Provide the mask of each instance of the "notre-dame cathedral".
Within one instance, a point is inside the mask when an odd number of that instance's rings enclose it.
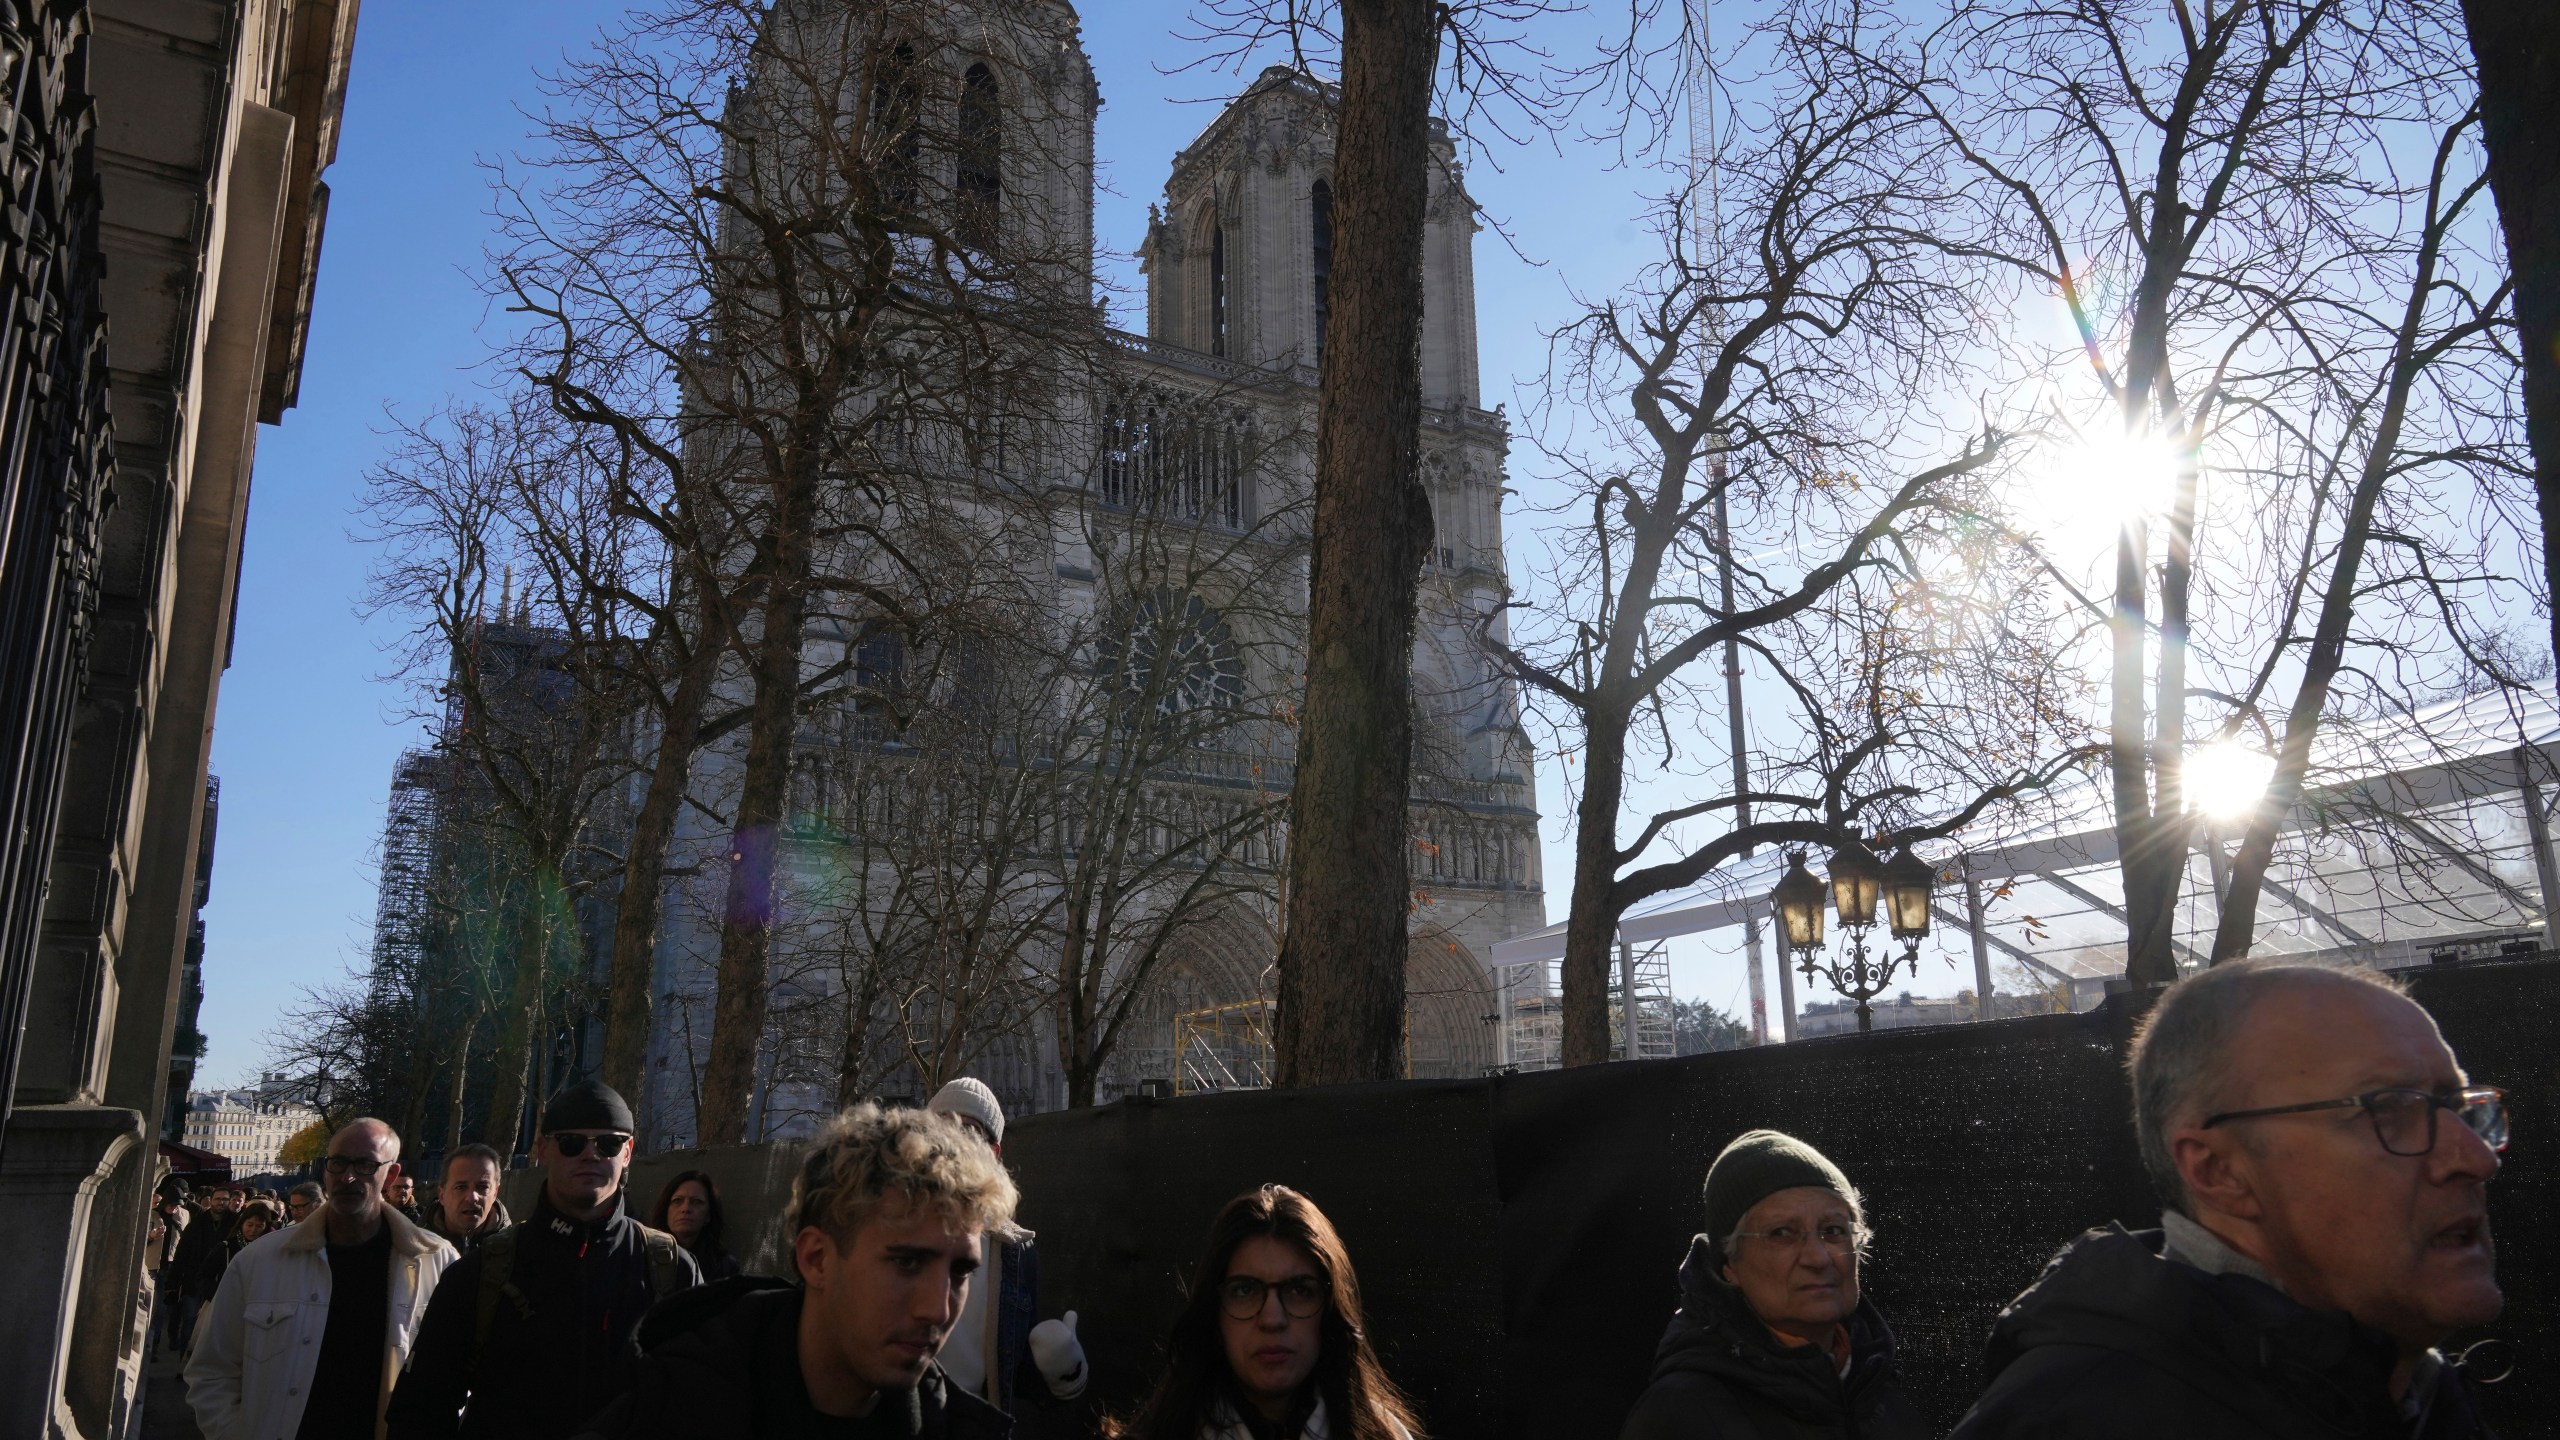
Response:
[[[1507,593],[1501,504],[1508,433],[1502,414],[1480,403],[1471,249],[1476,219],[1444,137],[1427,210],[1420,456],[1436,522],[1413,658],[1418,723],[1408,1053],[1414,1077],[1473,1076],[1506,1061],[1505,1018],[1536,982],[1505,988],[1484,964],[1495,942],[1545,924],[1532,754],[1512,686],[1483,660],[1476,636],[1501,621]],[[1145,333],[1109,336],[1119,402],[1097,407],[1107,443],[1090,463],[1067,460],[1074,446],[1023,447],[1048,457],[1089,508],[1135,505],[1140,473],[1171,475],[1174,461],[1139,453],[1155,442],[1119,407],[1211,397],[1247,412],[1254,434],[1312,436],[1332,251],[1330,172],[1334,118],[1327,88],[1298,71],[1267,69],[1178,155],[1143,236],[1133,238],[1145,280]],[[1266,898],[1237,900],[1156,974],[1097,1091],[1103,1101],[1181,1083],[1179,1017],[1252,1010],[1272,998],[1277,907]],[[998,96],[1010,79],[990,53],[1043,67],[1045,136],[1046,173],[1003,178],[1047,197],[1088,255],[1094,246],[1092,132],[1100,97],[1069,6],[1049,3],[1016,9],[1039,32],[951,59],[953,91]],[[639,1098],[651,1148],[688,1143],[719,948],[716,886],[669,896],[658,951],[647,1093]],[[1236,531],[1313,486],[1312,444],[1269,447],[1267,464],[1189,463],[1183,524]],[[1031,1024],[966,1067],[1023,1112],[1061,1107],[1066,1097],[1052,1026]],[[832,1089],[778,1075],[759,1085],[748,1137],[788,1136],[831,1107]],[[1040,569],[1058,615],[1095,613],[1094,563],[1076,526],[1063,526]],[[689,808],[679,846],[717,866],[719,790],[736,783],[736,745],[705,752],[696,783],[713,801]],[[1295,675],[1237,670],[1207,678],[1284,701]],[[1269,587],[1281,613],[1303,613],[1304,563]],[[798,838],[784,864],[824,865],[823,839]]]

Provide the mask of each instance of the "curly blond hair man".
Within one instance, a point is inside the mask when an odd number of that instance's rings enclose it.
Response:
[[[947,1381],[934,1361],[983,1262],[982,1233],[1010,1233],[1017,1190],[992,1151],[949,1117],[864,1104],[839,1116],[806,1152],[782,1224],[799,1284],[747,1275],[677,1297],[652,1314],[638,1336],[648,1352],[640,1383],[588,1427],[599,1440],[722,1440],[809,1433],[852,1419],[864,1434],[1003,1440],[1012,1425],[1001,1411]]]

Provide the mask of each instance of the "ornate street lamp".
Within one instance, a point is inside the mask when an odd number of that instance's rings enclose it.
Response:
[[[1875,924],[1884,870],[1874,853],[1853,837],[1833,853],[1828,867],[1833,899],[1842,927],[1857,939]]]
[[[1860,1032],[1873,1030],[1871,1003],[1906,960],[1916,975],[1918,941],[1927,934],[1935,869],[1906,850],[1891,866],[1853,837],[1833,853],[1829,867],[1830,899],[1850,942],[1848,953],[1836,961],[1824,954],[1824,886],[1805,868],[1803,852],[1791,852],[1789,866],[1772,895],[1790,949],[1807,980],[1826,980],[1836,992],[1856,1001]],[[1877,921],[1879,901],[1886,901],[1891,935],[1904,942],[1904,953],[1871,957],[1866,940]]]
[[[1885,865],[1883,885],[1887,915],[1892,937],[1903,942],[1915,976],[1918,943],[1929,934],[1937,867],[1919,858],[1907,844],[1899,855]]]
[[[1823,885],[1805,868],[1803,851],[1794,851],[1789,854],[1789,866],[1775,888],[1772,899],[1780,917],[1787,947],[1800,955],[1810,954],[1823,944],[1825,923],[1824,911],[1825,897]]]

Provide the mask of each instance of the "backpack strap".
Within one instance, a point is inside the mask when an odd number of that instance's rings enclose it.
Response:
[[[643,1238],[653,1299],[662,1300],[689,1287],[680,1258],[680,1245],[670,1233],[634,1221]]]
[[[511,1225],[482,1243],[477,1250],[482,1265],[475,1300],[475,1319],[470,1368],[475,1375],[491,1339],[501,1302],[511,1300],[519,1318],[530,1318],[530,1305],[511,1277],[521,1225]]]

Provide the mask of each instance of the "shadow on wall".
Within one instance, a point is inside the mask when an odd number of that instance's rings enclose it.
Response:
[[[1340,1227],[1360,1276],[1374,1341],[1438,1440],[1608,1440],[1643,1385],[1676,1297],[1675,1269],[1697,1224],[1704,1166],[1740,1130],[1775,1125],[1821,1146],[1866,1194],[1877,1238],[1866,1287],[1897,1329],[1904,1378],[1938,1430],[1949,1428],[1979,1392],[1981,1350],[1994,1316],[2069,1238],[2111,1220],[2148,1228],[2159,1213],[2135,1154],[2123,1060],[2136,1009],[2120,998],[2094,1012],[1836,1037],[1758,1049],[1497,1078],[1214,1095],[1026,1117],[1009,1126],[1005,1158],[1024,1191],[1022,1222],[1040,1235],[1044,1316],[1075,1308],[1095,1380],[1084,1402],[1019,1416],[1025,1440],[1091,1435],[1099,1411],[1130,1412],[1153,1381],[1189,1268],[1218,1206],[1249,1187],[1276,1180],[1309,1193]],[[2560,1406],[2560,1373],[2534,1360],[2560,1352],[2560,1171],[2529,1125],[2490,1194],[2508,1310],[2492,1332],[2520,1362],[2511,1378],[2479,1390],[2485,1417],[2500,1434],[2541,1433]],[[2520,1115],[2560,1114],[2549,1016],[2560,1010],[2560,960],[2436,967],[2407,976],[2474,1078],[2510,1088]],[[799,1152],[782,1147],[672,1152],[635,1163],[633,1191],[645,1207],[674,1172],[702,1167],[720,1181],[733,1237],[750,1270],[781,1273],[777,1223]],[[537,1171],[508,1176],[507,1203],[527,1216]]]

